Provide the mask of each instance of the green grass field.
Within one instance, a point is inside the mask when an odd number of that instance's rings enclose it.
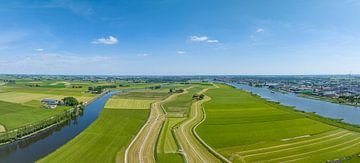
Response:
[[[114,96],[110,99],[108,101],[105,106],[106,108],[127,109],[146,109],[150,108],[151,103],[152,103],[157,100],[160,100],[169,95],[167,92],[162,92],[162,90],[142,90],[144,91],[130,92],[120,93]]]
[[[63,146],[38,162],[75,162],[79,163],[86,162],[116,162],[116,157],[120,151],[124,150],[131,140],[136,134],[146,120],[149,110],[127,109],[111,109],[105,108],[98,119],[84,131],[79,135]]]
[[[186,118],[167,118],[162,129],[161,133],[157,147],[157,157],[159,162],[167,163],[168,162],[179,162],[179,163],[183,162],[183,160],[182,156],[178,153],[179,151],[176,141],[171,131],[173,127],[185,119]]]
[[[49,118],[54,115],[62,112],[66,109],[69,107],[59,107],[55,109],[48,109],[37,107],[32,107],[30,102],[26,105],[24,105],[12,103],[0,101],[0,124],[4,126],[7,130],[16,128],[39,121],[44,119]],[[33,101],[34,105],[38,105],[37,101]]]
[[[169,117],[183,117],[187,116],[187,114],[192,103],[193,102],[192,97],[195,94],[203,89],[201,86],[194,86],[186,91],[188,91],[188,93],[177,96],[174,100],[169,101],[163,104],[164,107],[167,112]]]
[[[105,106],[106,108],[123,109],[149,109],[151,103],[155,101],[154,100],[130,99],[121,99],[117,98],[115,99],[109,99]]]
[[[305,117],[283,106],[271,104],[263,99],[246,92],[222,85],[221,84],[219,89],[212,89],[205,93],[213,99],[204,105],[206,111],[207,117],[204,123],[198,127],[197,131],[204,141],[214,148],[226,157],[235,162],[256,162],[260,161],[273,162],[322,162],[356,154],[360,152],[360,133],[350,131],[325,124]]]

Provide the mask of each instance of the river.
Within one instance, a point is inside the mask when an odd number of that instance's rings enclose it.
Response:
[[[280,102],[282,104],[288,106],[293,106],[295,109],[307,112],[314,112],[319,115],[325,117],[336,119],[342,119],[344,122],[357,125],[360,125],[360,107],[351,106],[332,103],[330,102],[313,99],[306,98],[297,96],[296,94],[292,93],[285,94],[277,92],[273,92],[267,88],[260,87],[253,87],[248,85],[232,83],[226,83],[240,89],[256,94],[270,101]]]
[[[89,126],[92,122],[96,120],[103,108],[107,100],[113,95],[120,92],[125,92],[123,91],[116,91],[108,93],[97,99],[85,107],[83,115],[69,121],[68,123],[52,128],[28,138],[17,141],[10,144],[4,145],[0,147],[0,162],[9,163],[19,163],[34,162],[39,159],[45,156],[54,151],[58,148],[65,144],[80,133]]]

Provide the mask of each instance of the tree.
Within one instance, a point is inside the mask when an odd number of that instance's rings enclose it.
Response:
[[[62,100],[66,106],[75,106],[79,105],[79,103],[77,99],[73,97],[66,97],[63,99]]]

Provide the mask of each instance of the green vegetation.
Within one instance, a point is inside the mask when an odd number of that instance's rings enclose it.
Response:
[[[168,114],[168,117],[186,117],[190,107],[193,101],[192,97],[194,97],[192,96],[203,89],[203,88],[199,86],[194,86],[186,90],[187,92],[187,93],[177,96],[175,100],[172,100],[165,103],[163,105]]]
[[[41,105],[40,102],[35,101],[31,102],[36,104],[32,104],[37,106],[38,107],[26,106],[30,104],[25,105],[19,104],[0,101],[0,124],[1,124],[8,130],[14,129],[25,125],[34,123],[50,117],[57,114],[62,113],[69,108],[60,106],[58,108],[54,109],[50,109],[40,108],[39,105]]]
[[[76,98],[72,97],[66,97],[61,100],[64,102],[64,105],[69,106],[76,106],[80,104]]]
[[[163,163],[172,162],[183,162],[183,159],[180,153],[179,154],[178,144],[177,140],[174,137],[173,131],[172,129],[178,124],[184,120],[186,119],[184,118],[167,118],[165,122],[161,131],[161,135],[160,135],[157,147],[157,158],[158,162],[165,162]]]
[[[149,110],[125,109],[111,109],[105,108],[97,120],[78,136],[48,156],[38,162],[75,162],[79,163],[84,162],[116,162],[116,157],[118,152],[124,150],[134,136],[146,120]]]
[[[360,152],[360,133],[354,132],[321,122],[317,119],[304,113],[293,111],[291,108],[272,103],[251,94],[228,86],[220,85],[220,88],[209,90],[206,94],[213,99],[209,102],[205,103],[205,108],[207,117],[203,124],[198,127],[197,131],[201,137],[207,143],[229,159],[235,162],[255,162],[259,161],[276,162],[288,161],[299,162],[323,162],[327,160],[333,160],[356,154]]]

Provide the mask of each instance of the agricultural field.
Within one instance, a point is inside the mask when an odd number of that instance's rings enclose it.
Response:
[[[167,97],[169,93],[158,93],[162,91],[161,89],[158,90],[149,90],[132,92],[120,93],[110,98],[98,119],[79,135],[66,144],[65,145],[38,162],[116,162],[124,159],[125,150],[147,119],[150,111],[150,105],[147,105],[147,108],[142,109],[136,108],[133,104],[129,104],[128,101],[145,101],[143,100],[154,102]],[[120,100],[113,104],[114,99]],[[113,108],[108,108],[109,105]],[[126,105],[130,108],[125,108]],[[120,102],[126,103],[124,105]]]
[[[178,96],[173,100],[168,101],[163,104],[163,106],[167,113],[168,114],[167,117],[183,117],[187,116],[187,114],[192,103],[193,102],[192,97],[195,94],[203,89],[203,87],[202,86],[194,85],[185,90],[186,92],[187,93]]]
[[[123,151],[137,132],[139,130],[146,120],[149,110],[129,109],[114,109],[104,108],[104,109],[98,119],[79,135],[57,150],[38,162],[75,162],[79,163],[86,162],[116,162],[117,155],[122,155]]]
[[[204,105],[207,119],[196,129],[200,136],[205,142],[233,162],[324,162],[328,160],[333,160],[354,155],[360,152],[360,133],[343,129],[307,118],[302,114],[296,112],[287,107],[272,103],[246,92],[224,85],[220,85],[220,88],[209,90],[206,94],[213,99]]]
[[[94,98],[98,94],[87,93],[88,87],[112,85],[116,84],[117,85],[124,83],[123,81],[115,82],[109,82],[103,81],[99,82],[81,81],[70,81],[50,79],[36,80],[24,78],[22,79],[14,78],[16,79],[1,79],[0,92],[0,126],[1,131],[13,129],[24,126],[46,119],[63,112],[71,107],[59,106],[54,109],[47,109],[43,107],[41,100],[48,99],[60,100],[69,96],[74,97],[81,102],[87,102]],[[144,87],[152,84],[135,84],[135,87]],[[14,80],[14,83],[5,83],[4,80]],[[126,88],[116,88],[119,89],[128,89]],[[130,83],[129,86],[133,86]]]
[[[59,107],[55,109],[50,109],[40,108],[39,106],[35,107],[34,106],[38,105],[42,105],[35,101],[34,101],[32,105],[29,103],[26,105],[19,104],[0,101],[0,124],[7,130],[13,129],[16,128],[39,121],[44,119],[49,118],[54,115],[62,112],[67,109],[69,108],[67,107]]]

